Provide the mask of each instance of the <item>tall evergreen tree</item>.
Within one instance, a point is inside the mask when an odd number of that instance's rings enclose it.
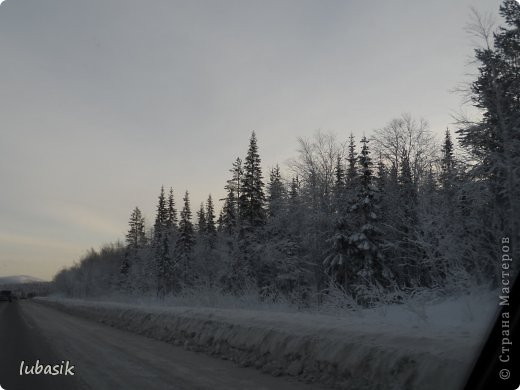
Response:
[[[346,177],[342,159],[340,155],[338,155],[337,158],[335,170],[334,196],[334,203],[333,208],[336,213],[340,212],[340,210],[346,202]]]
[[[337,156],[337,157],[335,169],[335,188],[337,189],[343,187],[345,180],[345,172],[342,159],[340,155]]]
[[[483,118],[480,123],[467,125],[458,130],[460,143],[471,155],[475,163],[470,172],[473,179],[479,182],[479,188],[474,203],[478,203],[477,197],[487,199],[487,207],[481,207],[479,218],[488,220],[485,234],[497,240],[501,237],[507,237],[513,242],[520,242],[520,158],[520,4],[514,0],[505,0],[500,7],[500,15],[504,18],[506,25],[493,34],[493,42],[485,35],[486,47],[475,50],[475,56],[479,66],[479,75],[471,86],[471,98],[474,105],[482,110]],[[496,268],[495,251],[494,246],[499,245],[498,240],[488,243],[489,250],[486,257],[483,250],[478,253],[480,257],[485,257],[490,271],[493,267],[498,280],[500,270]],[[520,256],[520,245],[513,245],[513,258]],[[486,237],[480,234],[479,241],[487,241]]]
[[[270,217],[275,217],[280,215],[284,209],[285,197],[285,188],[283,184],[279,166],[277,164],[276,167],[271,170],[270,174],[270,178],[267,189],[268,195],[268,212]]]
[[[137,256],[138,251],[145,246],[147,242],[145,234],[145,221],[139,208],[135,207],[131,214],[129,222],[129,229],[126,235],[126,246],[124,255],[121,266],[121,273],[127,274],[132,262]]]
[[[206,231],[207,233],[210,237],[215,235],[216,233],[215,218],[215,214],[213,202],[211,194],[208,197],[206,204]]]
[[[254,228],[261,226],[265,223],[265,212],[264,208],[265,198],[263,187],[264,187],[263,179],[261,169],[261,160],[258,151],[257,141],[255,131],[251,136],[248,152],[244,164],[244,175],[242,189],[240,196],[240,219],[242,224],[248,228]]]
[[[170,229],[176,229],[177,227],[178,220],[177,219],[177,212],[175,206],[175,202],[174,197],[173,190],[174,189],[170,188],[168,200],[166,225]]]
[[[126,235],[126,247],[134,250],[141,248],[145,246],[147,241],[145,234],[145,221],[139,208],[135,207],[131,214],[129,222],[129,229]]]
[[[346,291],[358,298],[362,304],[372,304],[366,289],[384,287],[388,282],[388,270],[383,263],[384,256],[380,247],[381,231],[377,226],[378,218],[378,196],[377,189],[373,182],[372,165],[367,139],[363,136],[359,163],[360,171],[357,180],[357,190],[356,199],[348,212],[339,216],[336,225],[335,233],[330,240],[332,244],[330,254],[324,259],[324,264],[333,275],[338,283],[342,284]]]
[[[350,186],[351,185],[352,185],[354,181],[357,176],[357,158],[355,148],[355,142],[353,134],[351,133],[349,140],[348,155],[348,159],[347,157],[348,163],[347,174],[346,179]]]
[[[291,183],[289,193],[289,199],[292,201],[297,199],[299,195],[299,186],[300,188],[298,177],[293,177],[291,181]]]
[[[154,246],[158,245],[164,235],[165,229],[167,225],[168,217],[168,213],[167,209],[164,188],[162,185],[160,192],[157,205],[156,212],[156,217],[154,225],[154,238],[153,242]]]
[[[363,137],[362,141],[362,147],[359,159],[360,172],[357,202],[351,209],[351,212],[356,212],[360,218],[360,222],[361,226],[358,234],[355,233],[350,236],[350,242],[355,244],[357,248],[357,256],[363,263],[363,270],[361,271],[364,278],[364,283],[383,285],[388,282],[388,271],[383,263],[384,257],[381,248],[381,231],[378,226],[380,206],[380,195],[379,190],[375,184],[372,170],[373,165],[369,150],[367,137]]]
[[[229,235],[235,231],[237,224],[236,203],[237,203],[234,191],[232,188],[228,188],[228,194],[224,200],[224,204],[219,218],[219,229]]]
[[[454,147],[449,130],[448,128],[445,133],[445,137],[444,142],[442,148],[441,167],[440,180],[444,194],[448,197],[447,201],[452,201],[453,194],[456,178],[456,163],[454,153]]]
[[[287,226],[288,230],[292,230],[293,233],[300,232],[301,228],[301,224],[300,223],[304,213],[300,196],[300,185],[298,177],[293,177],[291,180],[287,202],[287,219],[292,222]]]
[[[244,179],[243,164],[241,159],[237,157],[232,165],[232,169],[230,171],[232,175],[231,179],[228,180],[225,188],[227,192],[226,203],[227,201],[228,213],[229,219],[228,227],[232,225],[240,225],[242,188]],[[231,218],[231,216],[232,215],[235,217]]]
[[[172,267],[170,253],[168,226],[168,213],[167,204],[165,196],[164,188],[162,185],[158,200],[155,223],[154,224],[153,248],[154,252],[155,269],[157,284],[157,294],[163,294],[166,292],[170,271]]]
[[[182,273],[182,279],[185,286],[192,282],[193,276],[190,272],[192,252],[194,244],[194,229],[191,220],[192,216],[191,211],[188,191],[186,191],[183,199],[184,205],[180,215],[179,228],[179,237],[177,241],[176,251],[177,257],[177,263]]]
[[[197,228],[199,235],[205,235],[207,231],[207,224],[205,208],[203,203],[201,203],[200,206],[199,210],[197,213]]]
[[[377,166],[377,176],[376,180],[378,189],[382,192],[386,191],[385,190],[388,178],[388,173],[382,158],[381,154],[380,154]]]

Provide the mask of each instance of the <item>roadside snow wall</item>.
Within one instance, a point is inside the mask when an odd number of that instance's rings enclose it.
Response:
[[[38,302],[69,313],[152,338],[233,361],[242,366],[251,366],[273,375],[290,375],[305,381],[346,389],[417,390],[453,390],[462,388],[473,358],[478,351],[478,343],[467,334],[461,333],[430,335],[418,328],[414,331],[377,324],[356,324],[341,318],[299,313],[283,313],[255,311],[177,307],[145,307],[115,303],[52,299],[37,299]]]

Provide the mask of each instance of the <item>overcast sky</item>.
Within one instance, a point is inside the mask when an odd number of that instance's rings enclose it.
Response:
[[[245,156],[251,131],[256,130],[265,176],[267,169],[294,156],[297,136],[310,137],[318,129],[336,132],[343,141],[351,131],[358,137],[382,126],[405,111],[426,119],[438,134],[453,123],[451,115],[461,110],[462,96],[450,92],[474,70],[468,65],[474,46],[464,28],[470,19],[470,6],[497,15],[499,0],[288,1],[58,0],[6,0],[0,7],[0,276],[26,274],[50,280],[58,270],[77,261],[88,248],[123,239],[131,209],[139,205],[151,225],[160,185],[173,186],[179,208],[184,190],[190,190],[193,210],[211,193],[216,198],[222,197],[233,159]]]

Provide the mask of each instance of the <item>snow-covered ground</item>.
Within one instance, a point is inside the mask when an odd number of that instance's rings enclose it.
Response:
[[[123,329],[234,361],[243,366],[252,366],[275,375],[292,375],[309,382],[317,382],[341,388],[358,389],[461,389],[497,309],[497,293],[485,292],[448,299],[435,303],[416,300],[407,304],[386,306],[382,308],[345,313],[335,316],[309,313],[193,307],[165,306],[156,302],[126,303],[74,300],[55,297],[40,299],[41,303],[51,305],[73,314],[93,319],[118,328]]]

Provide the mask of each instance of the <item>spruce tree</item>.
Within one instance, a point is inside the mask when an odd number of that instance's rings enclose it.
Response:
[[[154,238],[153,242],[154,246],[158,246],[162,239],[164,235],[167,224],[168,218],[168,214],[164,190],[164,188],[162,185],[158,199],[158,202],[156,210],[156,217],[154,225]]]
[[[336,160],[335,173],[335,188],[337,189],[343,187],[345,182],[345,172],[342,159],[340,155],[338,155]]]
[[[138,255],[138,251],[146,246],[145,225],[144,218],[139,208],[135,207],[131,214],[129,222],[129,229],[126,235],[126,246],[120,270],[122,274],[127,274],[132,263]]]
[[[177,212],[175,206],[175,202],[174,197],[173,190],[174,189],[170,188],[168,200],[167,213],[167,218],[166,223],[167,227],[171,230],[175,230],[177,227],[178,220],[177,219]]]
[[[504,18],[506,25],[493,34],[493,44],[489,41],[487,47],[475,50],[475,56],[479,66],[479,75],[471,86],[471,99],[475,106],[482,110],[483,118],[481,122],[458,130],[460,143],[478,163],[473,166],[471,173],[474,178],[485,182],[490,191],[493,210],[492,222],[496,235],[510,236],[515,233],[520,238],[520,170],[516,167],[520,166],[520,4],[514,0],[505,0],[500,7],[500,15]]]
[[[146,245],[145,226],[145,222],[141,212],[139,208],[135,207],[131,214],[129,222],[129,229],[126,235],[126,247],[133,250],[136,250],[145,246]]]
[[[336,222],[335,233],[329,241],[332,243],[330,254],[324,259],[324,265],[335,278],[338,283],[343,285],[344,289],[358,299],[360,303],[367,304],[374,303],[367,290],[384,287],[388,284],[389,273],[383,262],[384,257],[381,248],[381,232],[377,225],[379,219],[377,214],[379,201],[377,189],[373,182],[372,165],[367,139],[363,136],[361,152],[358,161],[360,169],[359,176],[356,180],[357,185],[355,201],[347,212],[339,215]]]
[[[215,219],[215,214],[213,202],[211,194],[209,194],[206,202],[205,211],[206,223],[205,234],[209,245],[209,249],[215,249],[217,241],[217,229]]]
[[[297,199],[299,195],[299,186],[300,188],[298,177],[293,177],[291,181],[290,189],[289,194],[289,199],[292,201],[298,200]]]
[[[178,225],[177,212],[175,207],[175,203],[173,189],[170,187],[167,205],[167,216],[166,220],[164,241],[166,242],[163,246],[163,250],[167,259],[167,264],[165,276],[167,286],[170,291],[172,289],[175,282],[175,266],[172,254],[174,248],[175,248],[178,235]]]
[[[456,165],[454,153],[454,147],[449,130],[447,129],[445,133],[445,139],[442,148],[441,167],[440,180],[444,194],[446,195],[448,203],[452,201],[455,183],[457,178],[456,171]]]
[[[199,211],[197,213],[197,226],[198,234],[201,235],[205,235],[207,231],[207,226],[206,215],[204,205],[202,202],[200,205]]]
[[[216,232],[214,207],[211,194],[208,197],[206,204],[206,231],[209,237],[215,236]]]
[[[382,194],[385,190],[388,178],[388,174],[387,169],[384,163],[383,162],[382,156],[380,153],[377,168],[377,176],[376,181],[378,189]]]
[[[346,200],[346,177],[342,159],[340,155],[338,155],[337,158],[335,170],[334,196],[334,203],[333,208],[336,213],[339,213],[341,208],[344,207]]]
[[[230,171],[232,175],[231,179],[227,181],[225,188],[227,192],[226,202],[227,202],[226,208],[227,207],[231,209],[227,211],[229,216],[233,215],[233,221],[230,220],[228,227],[232,225],[238,225],[240,224],[242,187],[243,183],[243,167],[242,160],[237,157],[235,161],[232,165],[232,169]]]
[[[280,217],[283,210],[284,210],[285,196],[285,188],[283,184],[279,166],[277,164],[276,167],[272,169],[270,173],[270,177],[267,189],[268,195],[268,213],[271,218]]]
[[[380,195],[379,190],[375,184],[372,171],[373,165],[369,150],[367,137],[363,137],[362,141],[362,147],[359,159],[360,170],[358,195],[356,204],[351,208],[351,212],[356,212],[360,218],[360,225],[359,233],[355,233],[349,237],[350,243],[354,243],[356,247],[358,260],[363,261],[361,274],[364,278],[363,282],[366,284],[372,284],[385,285],[388,281],[388,274],[383,262],[384,257],[381,248],[381,231],[378,226],[380,206]]]
[[[301,230],[301,223],[304,215],[304,211],[300,196],[300,185],[298,177],[293,177],[290,184],[288,197],[287,204],[287,219],[289,222],[287,228],[293,235],[297,235]]]
[[[185,287],[193,281],[193,276],[190,272],[192,253],[194,242],[194,229],[191,220],[192,216],[191,211],[188,191],[186,191],[183,199],[184,205],[180,215],[179,228],[179,237],[177,241],[176,251],[177,259],[177,263],[182,271],[182,278]]]
[[[347,161],[348,159],[348,165],[346,177],[347,183],[352,186],[354,181],[357,176],[357,168],[356,170],[357,162],[357,158],[355,148],[355,143],[353,134],[351,133],[349,139],[348,156]]]
[[[520,4],[514,0],[505,0],[500,7],[500,13],[506,24],[491,36],[483,36],[486,46],[475,50],[475,57],[479,66],[478,78],[471,84],[470,96],[473,104],[482,111],[482,120],[478,123],[462,123],[463,127],[458,130],[460,145],[469,153],[474,163],[469,172],[473,183],[466,184],[466,190],[464,196],[467,232],[474,238],[470,258],[481,260],[477,262],[473,261],[473,268],[478,268],[485,277],[494,276],[494,282],[500,283],[501,271],[496,260],[496,247],[500,244],[499,240],[503,238],[511,242],[511,258],[520,257],[520,245],[514,243],[520,242],[520,167]],[[469,220],[476,221],[474,228],[470,228]],[[486,221],[484,228],[480,227],[478,221]]]
[[[230,235],[235,231],[237,224],[236,203],[236,199],[234,191],[232,188],[228,188],[228,192],[227,196],[224,200],[224,204],[220,216],[219,229],[229,235]]]
[[[255,228],[261,226],[265,223],[265,212],[264,208],[265,198],[263,187],[264,187],[263,179],[261,169],[261,160],[258,151],[257,141],[255,131],[251,136],[248,152],[244,164],[244,176],[243,180],[242,191],[239,197],[240,208],[239,213],[241,222],[246,228]]]
[[[169,251],[168,217],[167,202],[165,196],[164,187],[162,186],[159,194],[153,233],[152,245],[154,257],[154,263],[157,292],[158,295],[166,293],[169,271],[171,267],[171,259]]]

